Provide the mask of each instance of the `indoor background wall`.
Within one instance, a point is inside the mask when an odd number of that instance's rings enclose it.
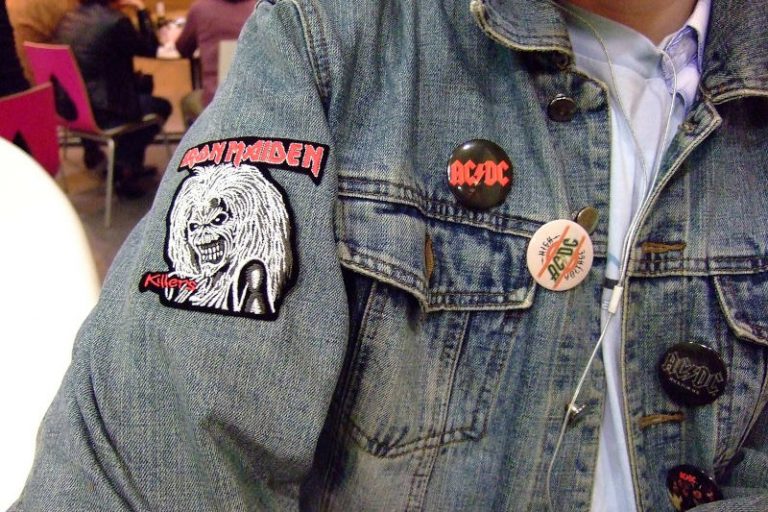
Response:
[[[192,2],[192,0],[165,0],[166,11],[179,10],[188,10],[188,9]],[[146,5],[150,11],[154,12],[155,8],[156,0],[145,0]]]

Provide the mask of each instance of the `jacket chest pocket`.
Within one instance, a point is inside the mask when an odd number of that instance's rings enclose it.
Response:
[[[525,264],[526,237],[495,233],[465,224],[429,218],[406,206],[379,202],[345,199],[342,205],[345,230],[339,237],[339,253],[353,285],[351,341],[341,394],[337,392],[337,405],[341,406],[343,430],[364,449],[377,456],[395,457],[419,449],[482,438],[508,353],[515,342],[519,320],[532,303],[534,286]]]
[[[748,436],[755,435],[759,445],[764,445],[766,433],[759,428],[754,432],[755,426],[768,411],[764,406],[768,400],[768,271],[731,275],[720,275],[713,278],[718,302],[728,328],[724,331],[728,333],[729,383],[726,390],[730,390],[730,397],[721,416],[720,430],[727,433],[722,440],[722,447],[718,452],[717,463],[723,466],[729,462],[740,447],[746,443]]]

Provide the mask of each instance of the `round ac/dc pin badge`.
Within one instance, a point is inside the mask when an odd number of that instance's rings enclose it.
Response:
[[[717,484],[705,473],[700,469],[691,465],[685,464],[671,468],[667,474],[667,489],[670,500],[675,510],[679,512],[684,512],[699,505],[718,501],[723,499],[723,495]]]
[[[481,139],[472,139],[461,144],[454,149],[449,159],[447,172],[448,182],[451,190],[461,204],[469,208],[480,210],[487,210],[500,204],[504,201],[512,186],[512,163],[505,151],[492,141]]]
[[[662,387],[669,397],[676,403],[692,406],[699,406],[711,403],[723,394],[728,380],[726,366],[719,354],[710,347],[698,343],[684,342],[675,345],[665,352],[659,362],[658,373]]]
[[[545,224],[535,232],[529,243],[527,251],[527,263],[529,271],[538,284],[550,290],[557,291],[565,291],[578,285],[586,278],[593,263],[594,251],[590,236],[582,226],[570,220],[560,219]]]

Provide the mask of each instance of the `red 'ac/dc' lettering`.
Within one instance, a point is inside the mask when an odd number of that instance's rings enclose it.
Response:
[[[492,186],[497,184],[503,186],[509,185],[509,179],[505,174],[509,169],[509,165],[504,161],[497,163],[490,160],[477,164],[470,159],[465,164],[457,160],[450,164],[449,177],[449,182],[451,186],[477,186],[482,182],[487,186]]]

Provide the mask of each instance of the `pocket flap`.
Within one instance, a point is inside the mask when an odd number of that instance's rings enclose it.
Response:
[[[415,207],[392,203],[344,197],[339,204],[343,220],[338,234],[339,254],[344,266],[405,290],[418,299],[424,310],[495,310],[528,308],[532,305],[535,285],[526,265],[526,251],[529,237],[497,232],[463,223],[447,221],[425,216]]]
[[[719,300],[729,325],[738,337],[768,346],[768,272],[761,272],[752,274],[726,275],[715,276],[714,278]]]

